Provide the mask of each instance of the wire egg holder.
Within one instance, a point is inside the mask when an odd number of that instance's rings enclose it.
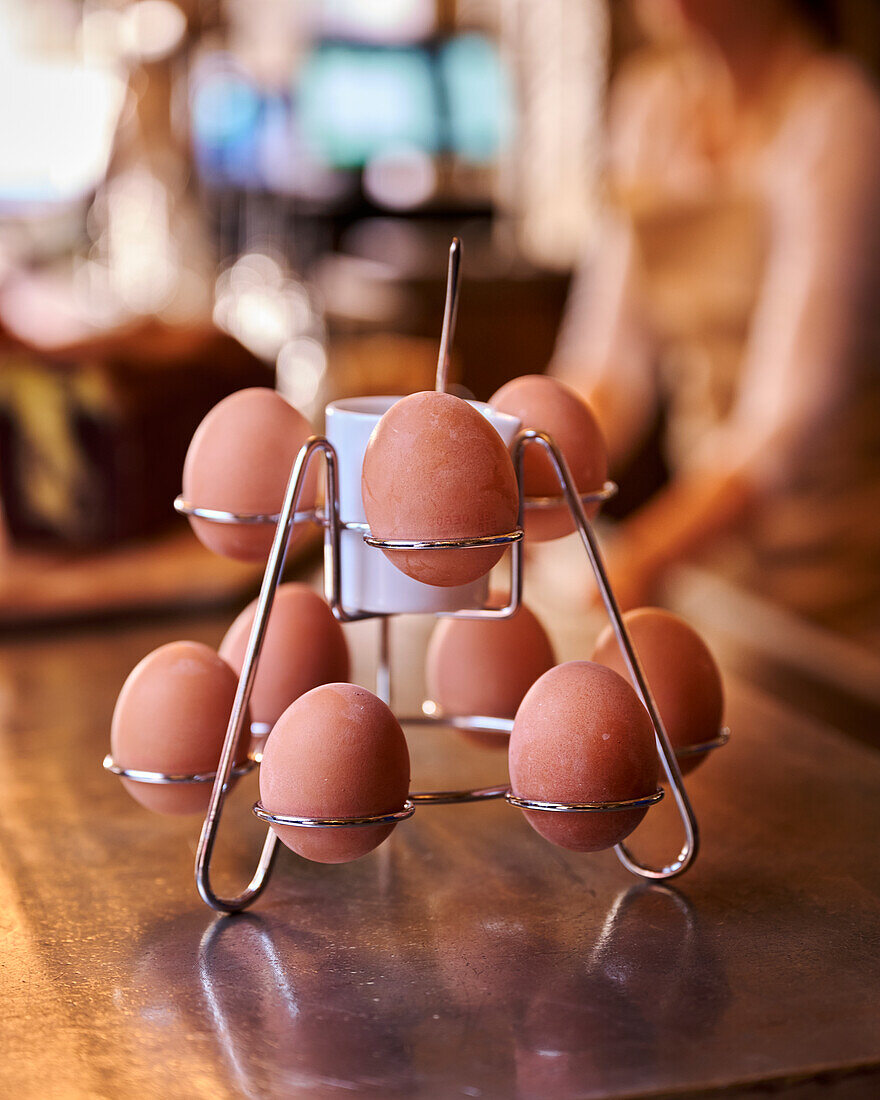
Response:
[[[246,888],[234,898],[217,894],[211,882],[211,863],[230,780],[258,766],[262,755],[258,747],[245,763],[235,763],[234,755],[254,682],[273,601],[281,578],[293,526],[314,521],[324,529],[324,585],[326,599],[337,621],[346,622],[375,618],[381,621],[375,692],[390,705],[392,688],[388,615],[343,606],[340,548],[340,531],[358,529],[367,545],[379,551],[412,550],[450,550],[492,546],[510,546],[510,581],[508,601],[501,607],[485,607],[435,613],[438,617],[491,620],[509,618],[521,605],[523,584],[523,524],[525,511],[567,505],[580,536],[630,675],[653,723],[658,751],[684,829],[685,841],[676,858],[658,868],[644,865],[621,842],[614,849],[625,868],[647,880],[666,880],[682,874],[695,860],[699,844],[698,824],[682,780],[678,762],[620,612],[584,505],[608,500],[617,489],[610,481],[597,493],[579,494],[563,455],[547,432],[524,430],[517,435],[512,450],[519,492],[518,527],[498,536],[436,540],[374,538],[366,524],[340,521],[338,495],[339,476],[337,451],[325,436],[313,436],[301,447],[292,469],[279,515],[246,515],[201,508],[178,497],[174,507],[179,513],[223,524],[276,525],[217,772],[186,776],[122,769],[108,756],[103,763],[107,770],[134,781],[156,784],[212,783],[212,791],[197,849],[195,875],[198,892],[209,907],[228,914],[244,910],[262,894],[271,876],[280,843],[272,825],[330,829],[389,824],[408,819],[419,806],[476,802],[503,798],[514,807],[552,813],[610,812],[650,807],[665,797],[663,787],[637,799],[583,803],[547,802],[515,797],[508,782],[479,789],[412,791],[399,811],[360,817],[302,817],[269,813],[258,801],[252,812],[269,826],[256,869]],[[514,721],[487,715],[446,715],[429,700],[419,715],[399,717],[402,725],[440,725],[479,732],[510,733]],[[523,457],[529,446],[541,447],[548,455],[562,491],[559,497],[528,498],[524,493]],[[309,466],[320,454],[324,459],[324,505],[311,511],[296,511]],[[677,750],[681,757],[709,753],[727,742],[727,729],[708,742]],[[253,728],[252,735],[267,732]]]
[[[412,816],[417,806],[477,802],[504,798],[511,805],[525,810],[555,813],[591,813],[646,809],[665,797],[662,787],[639,799],[579,803],[541,801],[514,796],[508,783],[480,788],[410,792],[402,808],[390,813],[356,817],[305,817],[270,813],[257,801],[252,812],[269,826],[257,866],[248,886],[235,898],[220,897],[211,884],[211,861],[230,781],[259,765],[267,727],[251,724],[251,748],[247,761],[235,763],[234,756],[254,682],[273,600],[281,578],[293,526],[312,521],[324,528],[324,594],[336,620],[346,622],[377,618],[381,622],[375,693],[390,706],[392,697],[389,625],[390,614],[343,606],[340,539],[342,530],[360,532],[366,545],[382,552],[511,547],[509,599],[503,606],[432,612],[436,617],[491,620],[510,618],[522,603],[524,512],[567,505],[586,552],[630,676],[654,726],[657,747],[684,831],[685,841],[677,857],[658,869],[644,865],[620,842],[614,849],[625,868],[647,880],[667,880],[683,873],[695,860],[699,845],[698,824],[682,780],[676,754],[682,758],[709,753],[727,743],[728,729],[705,742],[674,751],[617,604],[584,504],[604,502],[616,493],[616,484],[607,481],[601,490],[580,495],[565,459],[549,433],[523,429],[511,444],[520,502],[516,529],[494,536],[444,539],[384,539],[373,536],[367,523],[341,521],[339,505],[339,457],[332,443],[324,436],[311,436],[302,446],[293,464],[279,515],[246,514],[203,508],[178,496],[173,505],[179,514],[225,525],[275,525],[274,534],[217,771],[194,775],[178,775],[121,768],[109,754],[104,761],[105,769],[129,780],[151,784],[212,784],[212,792],[197,847],[195,874],[198,891],[208,907],[231,914],[246,909],[262,894],[271,876],[280,841],[272,825],[332,829],[394,824]],[[444,393],[457,311],[461,242],[454,237],[450,247],[446,297],[437,368],[437,390]],[[402,725],[438,725],[487,733],[511,733],[514,720],[484,715],[444,715],[433,701],[424,702],[421,715],[398,717]],[[561,491],[560,496],[526,497],[524,490],[524,455],[529,445],[541,447],[549,458]],[[319,453],[324,457],[325,487],[323,508],[298,512],[297,506],[309,467]]]

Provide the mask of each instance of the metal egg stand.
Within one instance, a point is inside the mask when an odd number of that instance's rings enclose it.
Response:
[[[647,880],[666,880],[682,874],[696,859],[699,845],[698,824],[685,788],[677,760],[608,579],[599,546],[583,505],[602,502],[614,495],[617,487],[609,481],[598,492],[579,494],[564,456],[548,433],[527,429],[518,434],[511,448],[520,498],[516,529],[494,536],[433,540],[376,538],[365,523],[347,523],[340,520],[338,455],[332,444],[324,436],[312,436],[304,443],[294,462],[279,515],[242,514],[204,508],[179,496],[173,505],[180,514],[226,525],[275,525],[275,530],[217,771],[198,775],[177,775],[120,768],[108,754],[103,767],[117,775],[149,784],[212,783],[212,792],[198,843],[195,868],[196,887],[206,904],[219,912],[234,913],[246,909],[263,893],[270,879],[280,843],[272,825],[330,829],[392,824],[411,817],[418,806],[505,799],[512,807],[551,813],[603,813],[651,807],[665,796],[662,788],[635,799],[582,803],[540,801],[514,796],[508,783],[462,790],[411,791],[403,806],[395,812],[359,817],[301,817],[271,813],[257,801],[252,812],[269,826],[256,869],[246,888],[235,897],[222,897],[211,883],[211,861],[231,780],[257,766],[262,758],[260,749],[252,750],[247,764],[236,764],[234,758],[256,673],[275,593],[280,583],[291,533],[295,525],[314,521],[324,530],[324,594],[335,618],[342,623],[373,618],[381,620],[375,693],[390,705],[392,685],[389,639],[390,615],[343,606],[340,539],[342,530],[357,530],[376,551],[469,549],[496,546],[510,547],[510,581],[508,601],[501,607],[485,607],[435,613],[437,617],[490,620],[509,618],[522,602],[524,517],[527,510],[567,506],[579,534],[632,681],[653,723],[658,751],[684,831],[684,843],[676,858],[658,868],[645,865],[621,842],[614,848],[625,868]],[[486,715],[447,715],[429,701],[419,715],[398,717],[402,725],[440,725],[479,732],[510,733],[514,720]],[[545,450],[559,483],[560,496],[532,498],[524,493],[524,457],[529,446]],[[460,244],[455,240],[450,251],[450,270],[438,368],[438,388],[442,390],[455,315]],[[320,454],[324,460],[324,504],[316,510],[296,511],[309,467]],[[727,743],[728,731],[724,728],[711,740],[677,750],[680,757],[706,754]],[[251,729],[252,735],[269,731]]]
[[[523,584],[523,523],[525,510],[567,504],[581,538],[619,644],[638,693],[653,722],[658,750],[685,833],[684,845],[676,858],[658,869],[644,865],[621,843],[614,848],[619,859],[631,872],[650,880],[667,880],[684,872],[696,858],[699,841],[698,825],[681,777],[680,769],[610,585],[595,535],[583,504],[607,500],[616,489],[610,482],[598,493],[578,494],[566,461],[548,433],[528,429],[517,436],[512,450],[519,490],[519,523],[514,530],[497,536],[441,540],[385,540],[373,537],[363,524],[346,524],[339,519],[337,454],[325,437],[313,436],[300,449],[289,479],[280,515],[244,515],[200,508],[178,497],[174,504],[178,513],[224,524],[272,524],[276,527],[217,772],[186,776],[120,769],[108,756],[104,766],[115,774],[146,783],[213,783],[212,795],[201,832],[196,857],[196,883],[203,900],[215,910],[230,913],[243,910],[258,898],[268,884],[280,842],[271,825],[317,828],[342,828],[395,823],[412,816],[418,806],[504,799],[515,807],[546,812],[585,813],[630,810],[653,805],[664,796],[663,788],[637,799],[588,803],[545,802],[515,797],[507,783],[482,788],[412,792],[397,812],[360,817],[316,818],[271,814],[258,801],[253,812],[269,826],[256,871],[244,891],[233,898],[219,896],[211,884],[211,860],[231,779],[259,764],[260,754],[254,753],[248,765],[234,766],[234,755],[254,681],[275,593],[280,583],[293,525],[314,521],[324,528],[324,594],[335,617],[342,622],[380,618],[380,642],[376,680],[377,695],[390,703],[392,681],[389,654],[389,616],[342,606],[339,533],[353,527],[362,531],[365,542],[378,550],[458,549],[501,545],[510,547],[511,590],[506,605],[438,613],[442,618],[507,619],[521,605]],[[528,446],[540,446],[548,454],[561,488],[560,497],[527,498],[523,491],[523,459]],[[512,730],[513,720],[484,715],[444,715],[436,706],[427,703],[421,715],[400,717],[401,724],[436,724],[478,731],[506,733]],[[324,456],[325,499],[321,510],[297,512],[297,505],[309,466],[319,454]],[[681,756],[708,753],[726,742],[728,733],[723,729],[715,739],[678,751]]]

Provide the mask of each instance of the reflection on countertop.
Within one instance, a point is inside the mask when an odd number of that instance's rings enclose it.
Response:
[[[737,1089],[789,1079],[853,1082],[868,1096],[880,1080],[880,877],[874,836],[880,824],[880,758],[729,676],[730,745],[687,780],[702,825],[703,849],[695,867],[672,888],[636,884],[610,853],[582,856],[550,847],[505,803],[422,808],[374,854],[346,866],[307,864],[284,851],[267,894],[249,915],[217,919],[197,898],[191,875],[198,821],[148,816],[101,767],[115,694],[136,659],[175,636],[217,644],[227,623],[214,615],[30,636],[0,645],[0,881],[5,960],[0,985],[8,1011],[0,1022],[2,1092],[26,1098],[46,1095],[46,1080],[60,1097],[330,1097],[352,1092],[369,1096],[607,1097]],[[411,730],[414,783],[498,782],[504,757],[444,730]],[[219,883],[245,880],[259,848],[263,829],[248,811],[257,791],[251,775],[233,791],[218,848]],[[402,711],[419,702],[425,622],[404,618],[393,626]],[[649,857],[676,847],[679,826],[661,802],[635,834],[633,844]],[[375,622],[351,627],[356,679],[369,684]],[[576,656],[574,632],[559,652]],[[594,634],[584,623],[581,644],[586,651]]]

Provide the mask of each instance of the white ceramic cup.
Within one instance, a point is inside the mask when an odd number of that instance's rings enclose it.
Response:
[[[381,550],[367,545],[363,540],[364,531],[342,530],[340,541],[341,595],[344,610],[351,612],[358,610],[376,613],[427,613],[478,608],[487,603],[489,575],[467,585],[454,587],[437,587],[424,584],[409,577],[393,566]],[[367,523],[362,501],[361,480],[364,455],[371,435],[381,416],[402,397],[396,395],[345,399],[326,406],[326,435],[338,455],[339,485],[339,513],[342,523]],[[520,429],[520,420],[480,402],[468,402],[493,425],[508,447]]]

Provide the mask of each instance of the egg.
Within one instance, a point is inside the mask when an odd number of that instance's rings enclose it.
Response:
[[[237,676],[212,648],[194,641],[178,641],[161,646],[142,660],[128,676],[116,703],[111,725],[111,750],[115,763],[123,768],[174,775],[205,774],[217,769],[237,687]],[[203,813],[207,809],[213,784],[207,783],[152,785],[123,777],[123,783],[130,794],[145,807],[158,813],[173,814]],[[242,737],[236,759],[240,762],[246,758],[247,738]]]
[[[633,689],[618,673],[594,662],[574,661],[551,668],[530,688],[517,712],[509,746],[509,767],[513,795],[537,801],[578,803],[628,800],[652,795],[657,787],[658,763],[653,724]],[[532,826],[545,838],[562,847],[577,851],[597,851],[617,844],[636,828],[646,811],[645,807],[631,810],[580,812],[523,811]]]
[[[286,583],[277,589],[269,618],[250,699],[251,721],[271,727],[292,702],[307,691],[324,683],[348,680],[349,673],[349,655],[344,633],[324,600],[306,584]],[[219,654],[240,675],[257,605],[255,599],[238,616],[228,630],[219,648]]]
[[[606,446],[601,430],[591,409],[576,391],[554,378],[541,375],[529,375],[512,380],[496,392],[488,403],[494,408],[519,418],[524,429],[540,430],[550,435],[566,459],[576,486],[582,494],[601,490],[606,480],[608,468]],[[527,497],[560,497],[562,490],[550,458],[539,443],[527,445],[524,457],[524,492]],[[525,531],[527,539],[538,542],[557,538],[573,532],[574,523],[566,503],[548,508],[526,508]],[[588,518],[596,514],[600,504],[591,503],[584,506]]]
[[[381,417],[371,436],[363,461],[362,490],[364,509],[373,536],[385,539],[429,540],[506,534],[517,527],[518,490],[511,457],[498,432],[477,410],[460,398],[441,392],[422,392],[400,399]],[[415,580],[437,587],[461,586],[483,577],[499,561],[505,546],[483,548],[384,552],[393,565]]]
[[[275,391],[267,388],[248,388],[227,396],[206,415],[194,434],[186,456],[183,473],[183,498],[197,507],[243,514],[279,514],[291,470],[300,448],[312,432],[307,420]],[[244,525],[223,524],[190,516],[191,527],[201,542],[209,549],[222,556],[247,561],[264,561],[268,556],[275,533],[274,524]],[[315,502],[316,470],[312,463],[297,508],[298,512],[312,508]],[[302,525],[293,527],[291,545],[304,530]]]
[[[260,772],[260,793],[263,806],[270,813],[304,817],[343,817],[379,815],[401,811],[408,796],[410,773],[409,753],[403,732],[390,708],[369,690],[345,682],[316,687],[292,703],[281,716],[266,741]],[[339,863],[357,859],[378,846],[392,831],[394,824],[325,828],[272,825],[275,832],[286,846],[305,858],[321,863]]]
[[[719,669],[705,642],[691,626],[678,616],[659,608],[639,608],[625,613],[624,621],[643,668],[672,747],[678,749],[715,739],[721,730],[723,710],[723,689]],[[628,670],[610,624],[598,638],[591,658],[629,678]],[[705,754],[681,758],[680,765],[682,773],[690,772],[705,758]]]
[[[526,692],[538,678],[555,664],[553,649],[544,628],[530,609],[522,603],[510,618],[485,620],[449,619],[441,620],[432,633],[426,657],[426,683],[430,698],[450,715],[480,715],[513,719]],[[480,734],[480,742],[506,746],[506,735],[497,733]],[[493,602],[498,603],[498,595],[492,595]]]

